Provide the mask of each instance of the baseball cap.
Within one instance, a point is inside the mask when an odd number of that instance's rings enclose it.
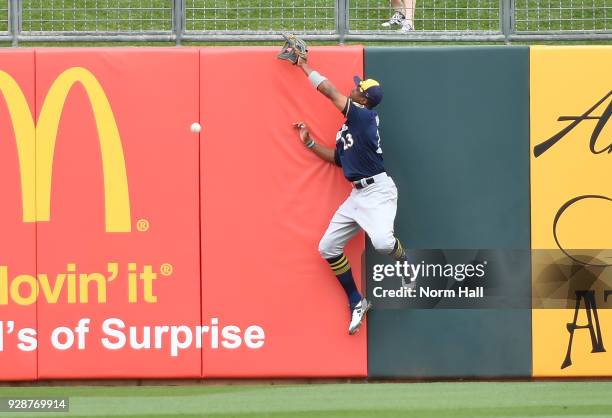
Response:
[[[379,82],[375,80],[371,79],[361,80],[360,76],[354,76],[354,81],[356,85],[364,95],[367,99],[370,106],[374,107],[380,103],[383,97],[383,92]]]

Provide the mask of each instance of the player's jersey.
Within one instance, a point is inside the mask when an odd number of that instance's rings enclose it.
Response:
[[[337,165],[342,167],[345,177],[350,181],[355,181],[385,172],[383,161],[382,150],[380,146],[380,138],[378,130],[379,120],[377,113],[373,110],[358,104],[349,99],[345,113],[346,121],[336,135],[336,147],[334,158]]]

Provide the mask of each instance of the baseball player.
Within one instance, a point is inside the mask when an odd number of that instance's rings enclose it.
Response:
[[[330,100],[346,119],[336,135],[336,145],[334,149],[319,144],[312,137],[307,126],[303,121],[294,124],[304,145],[323,160],[341,167],[345,176],[353,185],[353,189],[349,197],[337,210],[319,244],[319,253],[328,263],[347,294],[351,315],[348,334],[354,334],[359,328],[372,304],[357,291],[350,264],[343,252],[346,243],[362,228],[368,234],[375,249],[379,252],[391,255],[395,260],[406,261],[406,254],[401,243],[394,235],[394,222],[397,206],[397,189],[392,179],[385,172],[378,128],[379,118],[373,108],[381,102],[383,94],[380,84],[373,79],[361,80],[358,76],[354,77],[355,87],[347,97],[340,93],[328,79],[308,66],[303,58],[299,57],[296,63],[303,71],[316,89]]]

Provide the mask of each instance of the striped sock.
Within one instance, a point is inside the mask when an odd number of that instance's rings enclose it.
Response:
[[[401,261],[407,261],[407,256],[405,250],[402,245],[400,241],[396,237],[396,242],[393,250],[391,251],[390,256],[396,260]]]
[[[326,260],[329,264],[332,270],[337,277],[345,292],[348,298],[350,307],[352,308],[360,302],[362,297],[357,289],[352,273],[349,261],[343,253],[342,255]]]

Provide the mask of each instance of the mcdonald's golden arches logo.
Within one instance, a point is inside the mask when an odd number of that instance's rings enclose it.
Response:
[[[51,86],[43,102],[37,124],[34,119],[22,90],[14,79],[7,73],[0,69],[0,89],[6,101],[15,134],[19,162],[22,197],[23,222],[49,221],[52,178],[52,170],[56,140],[60,118],[68,95],[75,84],[79,83],[84,87],[91,106],[96,124],[101,151],[105,201],[105,223],[107,232],[131,232],[130,202],[125,162],[120,135],[109,101],[104,90],[94,75],[85,68],[73,67],[60,74]]]

